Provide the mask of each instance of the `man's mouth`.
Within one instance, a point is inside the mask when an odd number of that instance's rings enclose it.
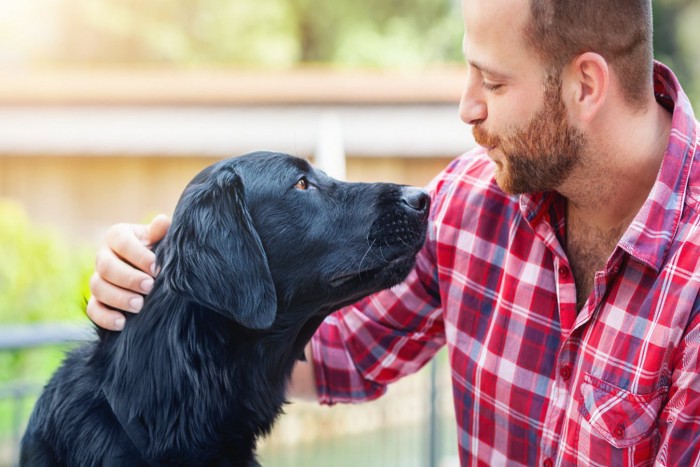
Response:
[[[498,147],[494,145],[495,146],[491,146],[485,147],[486,154],[494,161],[497,162],[501,159],[500,158],[497,151]]]

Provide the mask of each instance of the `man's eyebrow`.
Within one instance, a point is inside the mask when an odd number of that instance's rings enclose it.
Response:
[[[509,79],[510,77],[508,73],[500,72],[481,63],[472,59],[470,59],[467,53],[466,36],[464,36],[462,43],[462,52],[468,64],[473,67],[479,71],[483,74],[487,74],[492,78]]]
[[[469,65],[480,71],[482,74],[486,74],[494,78],[508,79],[509,75],[505,73],[495,70],[491,68],[473,60],[468,60]]]

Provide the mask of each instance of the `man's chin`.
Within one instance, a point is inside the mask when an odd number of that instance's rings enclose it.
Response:
[[[533,190],[520,180],[519,184],[508,171],[508,166],[500,161],[493,161],[496,165],[494,176],[496,183],[503,192],[509,195],[519,195],[533,192]]]
[[[519,193],[514,192],[511,178],[507,172],[505,166],[501,161],[494,161],[495,167],[495,171],[494,176],[496,183],[503,192],[510,195],[519,194]]]
[[[508,180],[504,180],[503,178],[497,176],[495,179],[496,183],[503,192],[509,195],[517,195],[522,194],[522,193],[514,189],[511,184],[509,184]]]
[[[496,149],[496,146],[482,146],[486,152],[489,157],[495,160],[495,155],[494,153]]]

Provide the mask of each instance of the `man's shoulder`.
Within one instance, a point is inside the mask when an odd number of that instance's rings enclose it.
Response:
[[[687,142],[688,150],[685,156],[692,159],[690,162],[690,172],[686,192],[686,204],[700,214],[700,122],[694,120],[694,131],[689,135],[690,141]],[[676,137],[679,135],[676,133]]]

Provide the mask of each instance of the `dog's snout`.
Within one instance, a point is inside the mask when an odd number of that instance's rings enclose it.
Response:
[[[429,196],[424,190],[414,187],[402,187],[401,201],[406,205],[412,209],[421,212],[425,212],[429,209],[430,200]]]

